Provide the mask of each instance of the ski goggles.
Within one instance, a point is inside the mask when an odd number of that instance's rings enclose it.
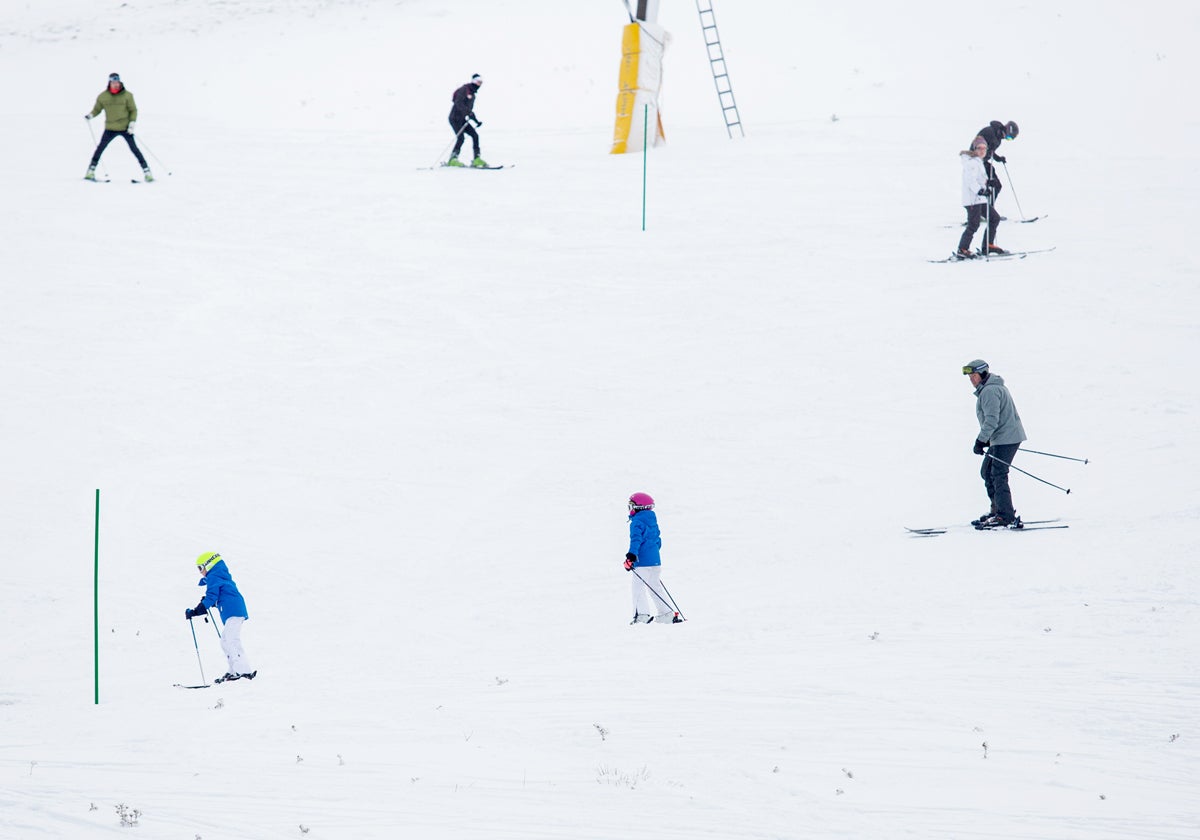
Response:
[[[964,365],[962,370],[963,375],[968,375],[986,372],[988,368],[985,366]]]

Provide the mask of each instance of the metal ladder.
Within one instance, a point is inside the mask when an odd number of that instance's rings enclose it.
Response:
[[[711,0],[696,0],[697,7],[713,76],[728,134],[732,139],[732,130],[736,126],[743,138],[744,133],[731,85],[721,44]]]

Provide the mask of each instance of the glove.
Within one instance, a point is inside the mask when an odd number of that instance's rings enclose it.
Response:
[[[136,121],[131,121],[128,126],[127,130],[128,134],[134,134],[136,123]]]
[[[185,618],[190,620],[194,617],[202,616],[207,614],[207,610],[204,608],[203,600],[194,608],[185,609]]]
[[[985,188],[982,188],[977,191],[977,195],[982,196],[987,196],[989,191]]]
[[[482,121],[480,121],[476,119],[475,121],[475,125],[477,128],[482,127]]]
[[[636,563],[637,559],[636,555],[627,552],[626,558],[623,564],[624,568],[628,571],[631,571]]]
[[[997,154],[993,154],[993,158],[994,160],[1003,164],[1006,164],[1006,158]]]
[[[974,443],[973,449],[973,453],[977,455],[984,455],[984,450],[989,444],[986,442],[977,439]]]
[[[93,119],[93,115],[90,113],[84,115],[84,119],[89,121]]]
[[[988,188],[995,191],[999,191],[1001,188],[1001,182],[997,179],[988,179],[987,184]]]

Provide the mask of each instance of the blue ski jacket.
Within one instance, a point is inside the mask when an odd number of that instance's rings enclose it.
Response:
[[[630,534],[630,546],[627,552],[636,555],[637,559],[635,566],[661,566],[660,550],[661,546],[661,536],[655,513],[651,510],[635,511],[629,522]]]
[[[210,569],[205,577],[200,579],[199,585],[206,586],[206,592],[201,602],[205,608],[215,607],[220,611],[222,622],[234,617],[249,618],[245,602],[230,574],[224,560],[221,560]]]

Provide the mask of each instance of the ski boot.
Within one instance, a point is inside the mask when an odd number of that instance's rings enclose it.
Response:
[[[630,623],[631,625],[636,624],[647,624],[653,621],[653,615],[647,614],[635,613],[633,619]]]
[[[452,155],[449,159],[446,164],[446,166],[453,167],[463,167],[466,165],[460,161],[456,155]]]
[[[474,168],[485,168],[489,165],[481,157],[477,155],[474,159],[471,165]]]
[[[145,167],[143,170],[144,179],[146,183],[152,182],[155,180],[149,168]]]
[[[95,171],[95,167],[89,167],[84,177],[84,180],[92,181],[96,181]]]

